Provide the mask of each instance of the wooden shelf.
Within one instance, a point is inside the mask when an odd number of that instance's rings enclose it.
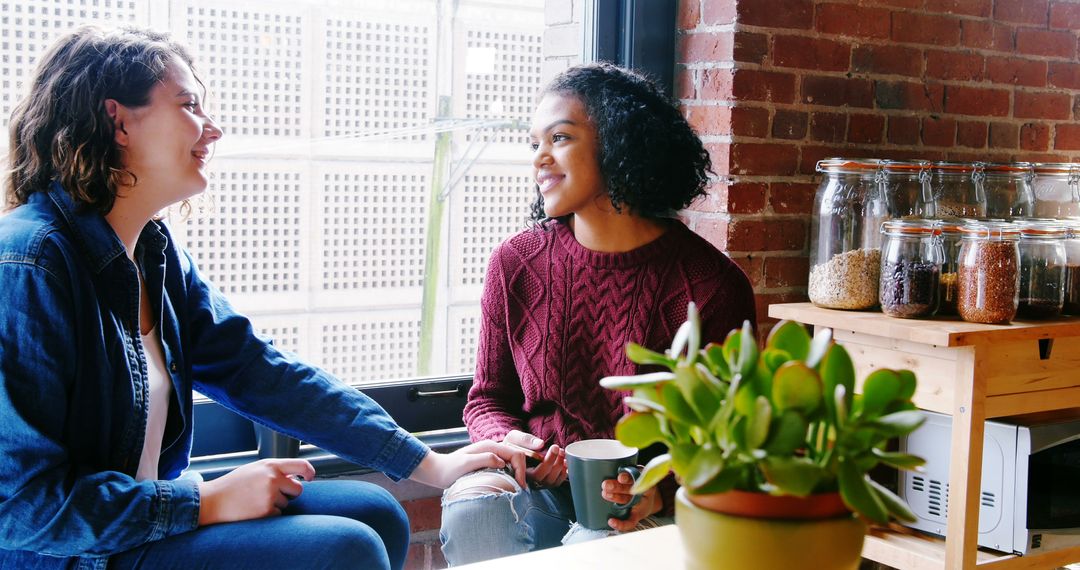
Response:
[[[982,465],[984,425],[985,419],[1080,408],[1080,318],[1075,317],[1039,322],[1015,322],[1009,325],[984,325],[943,318],[920,320],[896,319],[877,312],[859,312],[822,309],[807,303],[770,305],[769,316],[833,329],[833,338],[845,346],[861,379],[878,368],[909,369],[917,375],[918,387],[913,399],[919,407],[953,416],[950,446],[949,504],[959,508],[950,509],[946,527],[947,541],[908,531],[882,529],[871,532],[864,548],[864,557],[898,568],[919,570],[936,568],[971,570],[988,567],[996,570],[1054,568],[1080,561],[1080,547],[1023,556],[991,553],[977,549],[981,469],[969,467]]]

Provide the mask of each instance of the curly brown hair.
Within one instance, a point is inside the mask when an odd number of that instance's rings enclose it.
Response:
[[[149,103],[151,89],[165,78],[170,60],[177,58],[192,67],[192,58],[187,50],[167,34],[136,27],[124,27],[109,31],[86,25],[59,39],[45,53],[38,64],[26,96],[14,107],[9,125],[10,133],[9,158],[10,172],[7,182],[7,208],[13,208],[27,202],[32,193],[44,190],[55,179],[81,206],[106,214],[113,208],[119,186],[134,184],[135,175],[123,167],[120,151],[114,140],[115,125],[106,111],[105,100],[112,99],[127,107],[137,108]]]

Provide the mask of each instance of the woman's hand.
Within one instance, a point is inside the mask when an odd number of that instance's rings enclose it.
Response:
[[[614,518],[609,518],[608,523],[611,528],[617,531],[624,532],[631,531],[643,519],[662,510],[663,506],[662,499],[659,494],[658,487],[654,486],[641,495],[641,499],[631,510],[628,517],[622,520]],[[622,504],[629,502],[634,496],[629,492],[633,484],[633,480],[628,473],[623,472],[619,474],[617,479],[607,479],[602,484],[602,497],[606,500]]]
[[[510,444],[484,440],[466,446],[451,453],[445,454],[432,451],[425,456],[408,479],[431,486],[444,489],[451,485],[464,474],[486,468],[501,468],[509,464],[513,469],[519,484],[524,487],[526,483],[524,475],[525,471],[525,450]]]
[[[315,470],[308,461],[301,459],[267,459],[244,465],[216,479],[199,483],[200,500],[199,527],[216,523],[239,521],[280,515],[290,500],[300,495],[303,489],[301,480],[314,480]]]
[[[525,472],[527,479],[533,482],[535,486],[556,487],[562,484],[567,478],[567,471],[565,459],[565,452],[556,445],[550,446],[544,455],[540,453],[544,444],[543,440],[525,432],[513,430],[504,437],[503,442],[525,449],[529,457],[539,461],[535,466],[526,468]]]

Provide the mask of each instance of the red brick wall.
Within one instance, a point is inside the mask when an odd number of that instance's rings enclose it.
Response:
[[[766,323],[767,304],[806,299],[810,213],[818,179],[813,172],[816,161],[827,156],[1013,161],[1080,161],[1080,93],[1080,0],[680,0],[676,92],[688,117],[711,151],[718,180],[707,197],[683,213],[691,227],[727,252],[746,270],[758,293],[759,322]]]

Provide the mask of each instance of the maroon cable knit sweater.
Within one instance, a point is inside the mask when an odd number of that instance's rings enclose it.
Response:
[[[613,437],[615,423],[628,410],[622,403],[623,394],[603,389],[598,381],[605,376],[637,374],[637,366],[628,360],[623,349],[631,340],[659,352],[669,347],[676,330],[686,319],[687,302],[695,301],[701,314],[703,341],[722,341],[730,330],[755,317],[754,295],[747,277],[734,262],[680,222],[672,221],[670,229],[654,241],[626,253],[600,253],[581,247],[566,224],[552,223],[550,232],[532,228],[508,239],[492,252],[482,298],[482,319],[475,376],[463,415],[472,440],[500,439],[515,428],[562,447],[580,439]]]

